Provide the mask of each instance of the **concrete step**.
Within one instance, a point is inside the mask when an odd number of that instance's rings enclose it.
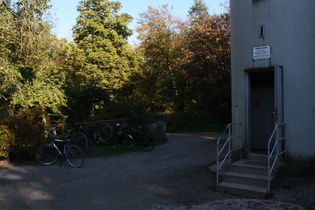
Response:
[[[217,187],[218,191],[250,197],[261,198],[265,198],[267,194],[268,190],[268,178],[267,176],[268,172],[267,159],[243,159],[233,163],[229,166],[228,170],[221,174],[223,178],[223,182],[219,183]],[[275,186],[277,182],[276,175],[276,171],[280,171],[282,163],[280,162],[277,166],[275,171],[272,174],[270,178],[271,182],[271,189]]]
[[[242,173],[259,175],[266,176],[268,172],[267,162],[265,161],[258,160],[242,159],[231,164],[230,166],[230,170],[231,172]]]
[[[260,187],[249,185],[233,183],[226,182],[222,182],[218,184],[217,189],[220,192],[228,193],[238,195],[242,195],[247,197],[258,198],[266,198],[266,197],[268,190],[268,189],[264,187]]]
[[[234,183],[243,184],[254,186],[267,188],[268,186],[268,177],[266,176],[259,175],[253,174],[241,173],[233,172],[229,171],[229,172],[224,173],[223,178],[224,176],[224,182]],[[273,184],[274,178],[275,177],[271,177],[271,184]]]

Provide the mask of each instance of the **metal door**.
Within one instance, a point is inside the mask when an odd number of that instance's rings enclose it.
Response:
[[[272,132],[273,127],[274,123],[273,124],[274,119],[273,114],[273,106],[274,102],[273,97],[274,96],[272,88],[263,88],[259,89],[252,89],[251,92],[251,150],[266,150],[269,138]]]
[[[247,114],[246,119],[247,122],[248,152],[252,153],[265,151],[266,152],[268,141],[275,125],[275,124],[283,122],[283,72],[282,67],[278,66],[269,68],[251,69],[246,72],[247,90]]]

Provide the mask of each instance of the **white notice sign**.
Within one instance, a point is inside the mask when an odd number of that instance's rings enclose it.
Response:
[[[260,46],[258,47],[254,47],[253,50],[253,60],[268,59],[270,58],[270,46]]]

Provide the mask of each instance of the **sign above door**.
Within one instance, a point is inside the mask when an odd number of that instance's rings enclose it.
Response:
[[[271,55],[270,50],[270,46],[257,46],[259,47],[254,47],[253,50],[253,60],[259,60],[266,59],[270,59]]]

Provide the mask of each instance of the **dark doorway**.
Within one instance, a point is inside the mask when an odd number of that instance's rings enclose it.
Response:
[[[275,125],[283,123],[284,118],[283,103],[283,67],[276,64],[275,66],[266,68],[257,68],[245,70],[246,80],[246,127],[247,139],[246,141],[247,153],[262,155],[267,155],[268,142],[275,127]]]
[[[273,68],[271,69],[265,69],[252,71],[248,72],[249,80],[249,98],[248,102],[249,114],[249,136],[250,140],[249,144],[251,153],[260,153],[265,154],[267,151],[268,141],[274,127],[274,119],[275,91],[274,72]]]

